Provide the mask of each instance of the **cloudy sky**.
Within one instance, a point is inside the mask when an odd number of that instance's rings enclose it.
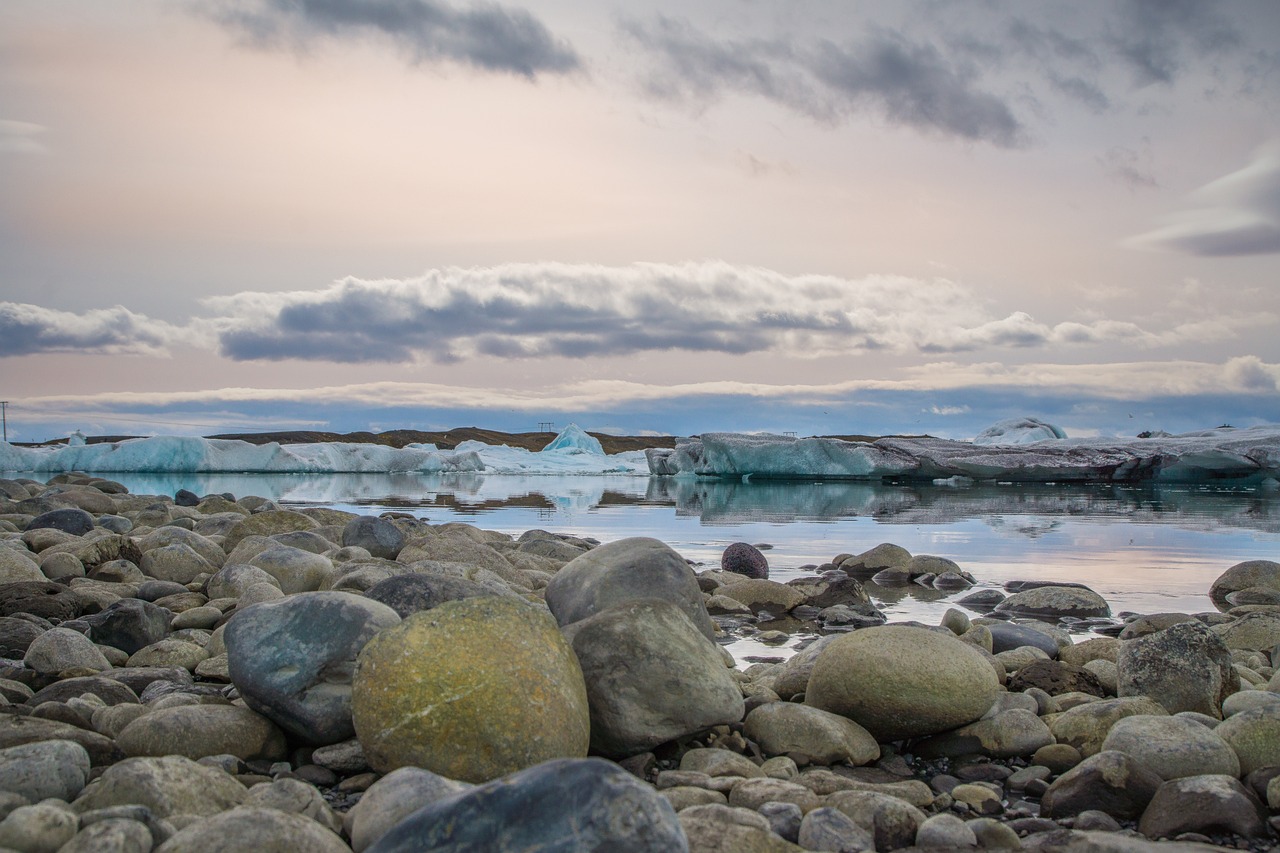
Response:
[[[0,387],[11,440],[41,440],[79,428],[91,434],[478,426],[526,432],[544,421],[632,433],[769,430],[816,434],[919,432],[965,438],[1004,416],[1039,415],[1080,436],[1280,422],[1280,5],[1271,0],[1083,2],[751,0],[482,2],[452,0],[6,0],[0,7]]]

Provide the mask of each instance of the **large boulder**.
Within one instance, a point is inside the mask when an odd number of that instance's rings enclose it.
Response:
[[[1111,728],[1118,720],[1135,715],[1150,715],[1167,716],[1168,712],[1157,701],[1139,696],[1133,696],[1092,702],[1073,707],[1055,717],[1050,725],[1051,731],[1058,743],[1071,745],[1081,752],[1081,756],[1088,757],[1098,752]]]
[[[358,656],[351,692],[354,728],[371,766],[380,772],[414,764],[452,779],[481,782],[557,757],[584,757],[589,744],[590,715],[581,666],[554,622],[542,609],[516,598],[481,597],[445,603],[428,611],[417,613],[374,637]]]
[[[1240,776],[1240,761],[1232,749],[1214,730],[1183,716],[1136,715],[1120,719],[1111,728],[1102,744],[1102,751],[1113,750],[1123,752],[1136,760],[1139,765],[1154,772],[1164,780],[1208,774],[1225,774],[1235,777]]]
[[[1057,778],[1043,794],[1041,802],[1041,815],[1050,819],[1074,816],[1088,810],[1102,811],[1120,820],[1134,820],[1142,814],[1163,781],[1158,775],[1124,753],[1116,751],[1102,751],[1091,756]]]
[[[347,523],[343,529],[341,536],[341,543],[344,547],[353,546],[363,547],[375,558],[395,560],[405,543],[404,534],[392,522],[380,517],[368,516],[360,516]]]
[[[83,509],[76,507],[51,510],[39,515],[26,525],[25,530],[46,529],[54,529],[77,536],[82,536],[93,530],[94,526],[93,516]]]
[[[225,534],[222,545],[228,556],[242,540],[250,536],[264,536],[300,530],[312,530],[319,526],[318,522],[301,513],[289,510],[266,510],[252,515],[238,522]]]
[[[413,813],[367,848],[368,853],[411,853],[422,850],[462,853],[479,850],[606,850],[618,853],[676,853],[688,850],[688,844],[672,806],[649,786],[615,764],[596,758],[552,760],[435,802]]]
[[[295,737],[311,744],[332,744],[354,736],[351,718],[351,679],[358,653],[375,634],[400,622],[400,616],[387,605],[352,594],[340,592],[308,592],[254,605],[237,613],[227,624],[222,637],[227,650],[229,673],[247,705],[267,717]]]
[[[853,719],[881,742],[926,736],[974,722],[990,708],[1001,689],[993,668],[979,651],[949,634],[909,625],[889,625],[867,628],[835,639],[822,652],[813,666],[806,695],[807,704]]]
[[[319,590],[334,573],[334,566],[327,557],[295,547],[281,544],[274,544],[264,549],[247,562],[252,565],[262,569],[275,578],[286,595],[295,593]]]
[[[745,717],[743,734],[756,743],[766,755],[803,755],[813,763],[824,765],[842,763],[863,765],[880,758],[880,746],[867,731],[848,718],[803,704],[787,702],[770,702],[755,708]]]
[[[696,576],[684,559],[666,544],[651,538],[635,537],[604,544],[571,560],[554,576],[545,589],[545,600],[560,626],[569,625],[616,605],[636,600],[658,598],[679,606],[704,636],[713,640],[716,631],[706,609]]]
[[[112,669],[111,665],[93,642],[83,634],[68,628],[53,627],[32,640],[23,658],[26,667],[44,675],[55,675],[65,670],[86,669],[101,671]]]
[[[563,630],[582,668],[590,707],[592,750],[616,758],[642,752],[667,741],[716,725],[740,722],[744,711],[743,695],[715,645],[706,639],[678,605],[657,598],[623,603],[566,626]]]
[[[1208,835],[1228,834],[1256,838],[1268,835],[1267,811],[1257,796],[1232,775],[1207,773],[1169,781],[1161,785],[1141,816],[1139,831],[1151,838],[1173,838],[1185,833]]]
[[[292,853],[303,850],[313,853],[344,853],[350,849],[338,835],[311,818],[275,809],[243,805],[186,825],[162,845],[156,848],[156,853],[230,853],[236,851],[252,850],[256,853]]]
[[[1070,617],[1078,618],[1105,617],[1112,615],[1109,606],[1103,597],[1088,588],[1071,586],[1044,586],[1017,592],[1001,601],[995,608],[996,612],[1014,615],[1055,618]]]
[[[116,737],[116,743],[125,754],[132,756],[163,756],[176,755],[196,759],[214,755],[230,754],[245,760],[280,760],[287,754],[286,740],[282,732],[271,721],[249,709],[233,705],[199,704],[170,706],[151,711],[127,724]]]
[[[480,596],[501,595],[492,585],[485,585],[466,578],[444,574],[423,574],[411,573],[391,576],[376,582],[363,592],[364,596],[387,605],[403,618],[413,613],[430,609],[444,602]]]
[[[98,809],[135,804],[147,807],[156,817],[167,818],[173,815],[212,815],[233,807],[245,799],[248,791],[235,777],[216,768],[205,766],[185,757],[167,756],[131,758],[117,763],[108,768],[99,779],[84,790],[74,803],[74,808],[81,814]]]
[[[1240,775],[1245,776],[1260,768],[1280,766],[1280,706],[1263,706],[1231,715],[1214,729],[1214,733],[1223,740],[1234,750],[1240,761]]]
[[[170,632],[170,625],[173,615],[168,609],[136,598],[125,598],[111,604],[98,613],[83,617],[90,625],[89,637],[97,644],[110,646],[131,655],[143,648],[164,639]]]
[[[1229,594],[1246,589],[1258,587],[1280,591],[1280,562],[1265,560],[1251,560],[1236,564],[1227,570],[1211,584],[1209,594],[1212,601],[1222,612],[1230,609],[1232,605],[1225,597]]]
[[[1117,654],[1117,696],[1145,696],[1158,702],[1171,714],[1193,710],[1217,718],[1222,718],[1222,702],[1239,688],[1239,677],[1234,668],[1230,651],[1216,634],[1201,622],[1182,622],[1151,634],[1123,642]]]
[[[75,798],[88,782],[91,764],[89,753],[80,744],[67,740],[48,740],[0,749],[0,791],[23,796],[34,802],[50,798],[57,798],[68,802]]]

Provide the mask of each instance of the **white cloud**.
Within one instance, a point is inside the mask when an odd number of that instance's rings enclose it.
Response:
[[[1248,166],[1208,184],[1191,195],[1185,208],[1167,217],[1166,224],[1152,231],[1130,238],[1126,243],[1131,247],[1164,249],[1204,256],[1229,256],[1280,253],[1280,141],[1265,147]]]

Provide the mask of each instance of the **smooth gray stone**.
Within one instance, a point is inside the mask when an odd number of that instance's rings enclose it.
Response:
[[[76,797],[88,782],[91,761],[88,752],[80,744],[67,740],[48,740],[0,749],[0,790],[22,795],[33,801],[55,798],[69,802]]]

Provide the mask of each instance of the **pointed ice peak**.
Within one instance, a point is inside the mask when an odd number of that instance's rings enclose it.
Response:
[[[564,450],[597,455],[604,455],[604,450],[599,440],[588,434],[575,424],[570,424],[561,431],[554,440],[545,447],[543,451]]]

